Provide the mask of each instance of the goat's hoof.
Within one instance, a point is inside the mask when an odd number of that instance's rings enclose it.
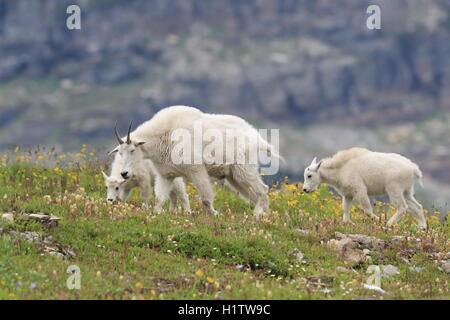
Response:
[[[215,210],[211,210],[211,214],[215,217],[219,217],[220,216],[219,212]]]
[[[427,225],[419,225],[419,229],[422,233],[423,232],[427,231],[428,227],[427,229]]]
[[[264,212],[260,212],[252,214],[255,216],[253,217],[260,218],[264,217],[268,215],[268,213]]]
[[[381,218],[375,215],[371,216],[369,216],[377,222],[380,222],[381,220]]]
[[[393,229],[393,228],[395,224],[393,222],[389,222],[386,224],[386,228],[389,229]]]

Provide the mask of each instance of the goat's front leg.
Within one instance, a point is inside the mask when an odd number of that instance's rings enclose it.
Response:
[[[170,192],[169,196],[170,200],[170,204],[169,211],[176,211],[177,209],[177,205],[178,199],[177,195],[173,189]]]
[[[141,199],[144,206],[148,205],[148,202],[150,194],[151,194],[152,188],[148,179],[147,179],[141,182]]]
[[[346,222],[350,222],[350,216],[349,212],[352,204],[353,198],[354,197],[348,196],[343,196],[342,200],[343,206],[343,221]]]
[[[156,200],[155,209],[156,212],[161,212],[164,204],[168,199],[172,186],[172,180],[168,179],[167,179],[161,176],[157,176],[155,180],[155,196]]]
[[[360,192],[355,195],[355,200],[359,202],[361,205],[365,214],[377,221],[380,221],[380,218],[376,215],[373,213],[373,209],[368,196],[366,192]]]

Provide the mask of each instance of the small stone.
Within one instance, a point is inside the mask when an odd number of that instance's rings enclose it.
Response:
[[[323,289],[319,289],[314,291],[317,292],[328,294],[332,292],[332,290],[327,288]]]
[[[404,239],[404,236],[393,236],[390,241],[393,244],[398,244],[404,241],[405,237]]]
[[[312,232],[308,230],[304,230],[299,228],[295,228],[294,230],[305,235],[310,235],[311,233]]]
[[[329,249],[339,250],[339,241],[335,239],[332,239],[330,240],[326,243],[327,247],[331,248]]]
[[[48,228],[56,227],[57,226],[60,219],[59,217],[51,215],[39,213],[35,214],[29,214],[25,215],[27,216],[38,221]]]
[[[384,249],[387,246],[385,241],[372,236],[369,236],[361,234],[345,234],[338,232],[335,233],[336,238],[341,240],[342,241],[345,239],[349,239],[356,244],[358,244],[362,247],[367,249],[378,250]]]
[[[298,248],[294,248],[287,254],[292,255],[296,256],[295,257],[294,262],[297,263],[302,263],[304,260],[304,255]]]
[[[338,266],[337,268],[336,266],[336,271],[341,272],[350,272],[350,269],[340,266]]]
[[[12,222],[14,222],[14,215],[11,213],[3,213],[2,216],[2,218]]]
[[[325,286],[330,284],[334,281],[334,277],[325,275],[316,275],[314,276],[309,276],[306,278],[308,283],[309,284],[318,287]]]
[[[358,249],[346,249],[343,254],[342,258],[343,260],[348,262],[351,265],[357,265],[363,263],[365,260],[366,255],[364,254],[362,250]]]
[[[426,268],[422,267],[418,267],[412,266],[408,268],[409,271],[414,272],[420,272],[424,270]]]
[[[382,276],[386,278],[388,278],[395,275],[399,274],[400,272],[398,267],[391,265],[386,265],[382,266]]]
[[[450,260],[445,261],[439,268],[442,271],[446,273],[450,274]]]
[[[65,256],[61,253],[56,251],[51,251],[47,253],[50,255],[55,256],[60,259],[63,259],[64,257]]]

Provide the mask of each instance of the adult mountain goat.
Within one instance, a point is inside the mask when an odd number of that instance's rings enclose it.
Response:
[[[414,197],[414,183],[417,179],[421,185],[422,174],[418,166],[408,159],[398,154],[373,152],[363,148],[353,148],[339,152],[333,156],[317,162],[316,157],[304,172],[304,181],[303,191],[308,192],[315,191],[321,183],[327,183],[335,187],[338,192],[342,197],[344,216],[344,221],[350,221],[349,210],[353,200],[358,201],[366,214],[378,220],[380,220],[373,212],[369,196],[379,196],[387,194],[397,211],[387,224],[388,228],[396,223],[404,213],[408,211],[414,214],[420,227],[425,229],[427,225],[422,206]]]
[[[159,111],[153,118],[145,122],[132,132],[130,127],[125,141],[121,139],[116,128],[116,136],[120,145],[111,152],[119,152],[125,161],[124,174],[130,174],[134,161],[140,161],[140,152],[145,159],[151,160],[164,185],[170,185],[175,177],[184,177],[190,180],[196,188],[203,204],[212,214],[217,215],[217,211],[213,208],[214,192],[210,177],[225,179],[244,197],[256,203],[254,210],[256,215],[268,212],[268,188],[263,182],[258,172],[259,164],[253,155],[263,150],[278,159],[279,157],[268,142],[261,137],[256,129],[239,117],[228,115],[217,115],[204,113],[195,108],[184,106],[172,106]],[[245,138],[248,143],[234,143],[237,138]]]
[[[132,173],[124,172],[123,169],[125,164],[120,154],[116,154],[111,166],[111,172],[109,176],[102,171],[105,183],[107,194],[107,201],[120,201],[125,202],[133,188],[140,188],[141,192],[141,198],[144,204],[147,204],[149,196],[155,191],[158,200],[155,210],[160,212],[166,200],[170,198],[171,201],[169,211],[176,210],[178,199],[180,199],[185,212],[190,212],[190,206],[183,179],[181,177],[174,179],[171,185],[164,184],[165,180],[161,179],[150,160],[146,160],[140,155],[141,160],[133,162],[132,169]]]

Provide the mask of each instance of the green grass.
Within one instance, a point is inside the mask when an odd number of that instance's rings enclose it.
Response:
[[[433,218],[429,219],[430,229],[425,233],[420,233],[414,221],[406,217],[395,230],[386,230],[382,223],[376,223],[368,219],[356,207],[351,214],[355,225],[343,223],[339,200],[330,193],[326,185],[312,195],[301,194],[299,186],[283,184],[270,191],[271,214],[257,220],[252,214],[252,206],[217,183],[215,206],[221,214],[217,219],[203,211],[194,188],[188,185],[192,209],[191,214],[165,212],[158,214],[140,205],[138,192],[133,193],[129,204],[110,205],[104,201],[104,190],[99,163],[86,156],[85,150],[76,162],[62,164],[55,158],[52,169],[50,161],[21,158],[0,158],[0,212],[40,212],[58,215],[62,219],[57,227],[48,229],[36,222],[20,219],[10,222],[0,219],[0,225],[3,230],[0,234],[0,299],[284,299],[450,299],[449,278],[428,255],[433,252],[446,252],[449,247],[449,228]],[[421,246],[411,242],[384,250],[381,255],[373,255],[373,264],[391,264],[400,267],[400,274],[389,279],[383,279],[381,287],[388,293],[384,295],[362,288],[369,275],[365,272],[370,263],[351,266],[325,244],[336,232],[359,233],[389,239],[395,235],[406,235],[422,239]],[[26,241],[10,231],[33,231],[52,237],[52,241],[75,252],[76,256],[63,259],[43,253],[42,248]],[[68,290],[66,283],[69,276],[66,271],[70,265],[77,265],[81,272],[81,290]],[[332,276],[324,285],[318,285],[307,279],[312,276]],[[386,218],[390,215],[388,205],[376,206],[376,212]],[[305,256],[304,262],[298,262],[293,252],[298,248]],[[420,266],[426,268],[421,272],[409,272],[409,266]],[[346,267],[355,271],[339,272],[336,267]],[[407,263],[402,259],[407,252],[411,263]],[[298,228],[311,231],[307,234],[299,232]]]

